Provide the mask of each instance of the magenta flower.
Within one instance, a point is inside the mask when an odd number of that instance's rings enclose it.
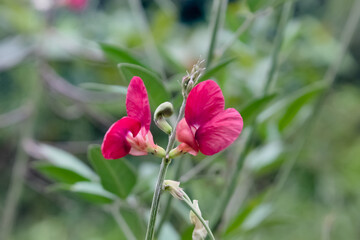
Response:
[[[208,80],[200,83],[191,90],[187,99],[185,110],[185,117],[179,123],[176,130],[176,134],[178,141],[182,143],[177,148],[178,151],[183,152],[187,152],[196,156],[199,150],[206,155],[213,155],[223,150],[235,141],[241,132],[243,127],[243,120],[238,111],[232,108],[224,109],[225,105],[224,97],[220,88],[217,83],[211,80]]]
[[[146,155],[149,152],[156,154],[165,152],[162,148],[154,144],[153,137],[150,131],[151,115],[147,91],[143,82],[140,77],[133,77],[130,83],[127,91],[126,102],[127,116],[122,118],[116,122],[110,127],[105,135],[101,148],[103,156],[107,159],[116,159],[121,158],[129,154],[136,156]]]
[[[80,11],[84,9],[87,5],[88,0],[65,0],[65,5],[66,5],[71,9],[76,11]]]

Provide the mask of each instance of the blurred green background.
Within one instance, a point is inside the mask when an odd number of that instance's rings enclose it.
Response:
[[[239,159],[244,158],[239,178],[235,178],[236,188],[216,234],[219,239],[286,239],[299,240],[360,239],[360,32],[359,24],[355,29],[343,58],[344,36],[349,25],[346,19],[358,9],[357,0],[305,0],[292,2],[284,0],[231,0],[222,14],[213,54],[203,80],[209,78],[216,80],[222,88],[226,101],[226,107],[235,107],[244,117],[244,129],[238,140],[227,150],[212,157],[200,156],[175,159],[170,167],[167,178],[181,181],[181,185],[191,198],[198,199],[204,218],[210,220],[220,200],[219,196],[226,192],[234,167]],[[141,75],[150,94],[152,113],[161,102],[171,101],[178,110],[181,103],[181,79],[197,60],[208,56],[214,14],[211,10],[213,0],[132,0],[126,1],[104,0],[75,1],[35,0],[0,0],[0,238],[15,240],[97,240],[128,239],[110,213],[119,210],[107,204],[109,193],[89,192],[87,188],[74,188],[81,178],[62,166],[62,157],[72,159],[65,151],[87,166],[95,166],[87,157],[88,145],[100,144],[107,129],[113,122],[125,115],[126,86],[133,75]],[[138,240],[144,238],[153,191],[160,161],[152,156],[136,157],[128,156],[125,169],[130,168],[137,180],[129,183],[131,177],[117,176],[129,190],[119,201],[121,216]],[[192,227],[188,218],[189,211],[181,202],[173,200],[158,240],[191,239]],[[166,146],[167,138],[153,123],[151,130],[158,145]],[[270,91],[264,94],[265,85],[273,67],[274,73]],[[164,214],[168,198],[164,193],[159,214]],[[283,36],[278,35],[287,7],[289,16],[284,23]],[[252,130],[251,147],[243,150]],[[274,66],[274,51],[279,56]],[[96,175],[93,180],[101,188]]]

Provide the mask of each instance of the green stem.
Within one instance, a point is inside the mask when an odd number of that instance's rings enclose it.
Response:
[[[32,106],[30,116],[24,123],[21,127],[21,134],[20,139],[18,142],[17,151],[12,172],[9,188],[6,197],[5,201],[3,214],[1,219],[0,230],[0,239],[7,240],[12,230],[15,219],[17,207],[22,193],[27,168],[28,156],[23,148],[23,145],[26,140],[31,139],[33,135],[35,122],[37,115],[37,110],[38,110],[42,93],[42,87],[39,80],[36,79],[36,82],[31,90],[32,90],[32,94],[31,98]]]
[[[183,201],[184,199],[184,201],[194,213],[198,218],[201,222],[205,228],[208,234],[212,240],[215,240],[215,238],[209,226],[203,218],[198,212],[197,209],[194,208],[190,198],[188,196],[185,192],[183,192],[184,196]]]
[[[271,63],[272,63],[268,74],[264,90],[264,95],[268,93],[271,86],[274,80],[275,75],[277,71],[279,63],[279,55],[281,48],[283,42],[285,29],[288,21],[292,13],[293,5],[293,1],[291,1],[284,4],[283,8],[278,27],[278,30],[275,39],[273,51],[271,58]]]
[[[160,232],[160,231],[164,223],[165,223],[171,212],[171,206],[173,198],[171,196],[167,196],[169,197],[166,200],[165,207],[162,209],[164,209],[164,213],[161,215],[161,219],[157,227],[157,230],[155,234],[156,236],[161,233]],[[182,156],[180,156],[174,167],[175,169],[175,176],[171,179],[177,179],[180,177],[182,164],[183,163],[185,159],[181,159],[184,157]]]
[[[162,160],[158,177],[152,202],[150,213],[150,218],[147,229],[146,236],[145,240],[152,240],[154,236],[154,232],[156,221],[159,205],[162,188],[166,173],[168,167],[171,162],[171,160],[168,156],[168,155],[170,151],[173,147],[175,142],[176,131],[176,127],[175,127],[175,128],[169,137],[168,145],[167,145],[165,157]],[[186,102],[186,98],[184,98],[179,113],[178,118],[176,122],[176,126],[177,126],[180,121],[184,116],[185,106]]]
[[[244,149],[239,158],[237,162],[236,168],[232,175],[231,175],[229,183],[223,195],[221,196],[218,207],[215,209],[214,214],[212,220],[212,224],[216,230],[219,228],[222,216],[226,209],[235,191],[238,179],[245,159],[249,151],[251,150],[255,136],[256,123],[255,119],[250,125],[250,132],[249,137],[246,142]],[[278,67],[278,62],[279,54],[283,40],[285,27],[290,17],[292,11],[293,5],[293,0],[284,4],[282,11],[278,30],[275,39],[274,47],[271,58],[271,64],[266,81],[266,84],[263,93],[263,97],[269,93],[271,84],[273,83],[275,74]]]
[[[122,215],[120,213],[120,208],[118,202],[116,202],[109,210],[109,211],[120,228],[124,234],[127,240],[136,240],[136,238],[134,234],[127,223],[126,222]]]
[[[350,42],[355,31],[360,18],[360,0],[355,1],[348,18],[343,32],[341,35],[340,47],[340,51],[325,74],[323,81],[327,84],[327,88],[320,97],[313,108],[311,113],[305,123],[303,129],[305,129],[302,136],[296,145],[297,149],[295,151],[291,156],[290,160],[285,164],[278,174],[274,190],[270,191],[268,198],[275,196],[284,186],[289,176],[291,171],[295,165],[307,143],[309,139],[310,133],[322,108],[324,102],[334,82],[336,76],[338,72]]]
[[[213,7],[212,11],[214,12],[214,17],[211,22],[210,26],[211,36],[209,47],[207,55],[206,64],[206,69],[210,66],[213,59],[214,52],[216,44],[217,36],[218,31],[220,26],[221,18],[222,13],[225,13],[226,6],[227,2],[227,0],[213,0]]]
[[[145,50],[148,56],[148,58],[153,67],[159,71],[161,76],[162,76],[163,80],[165,80],[166,76],[163,64],[155,42],[155,40],[148,24],[148,20],[146,19],[146,15],[140,0],[128,0],[131,10],[132,11],[134,16],[137,17],[137,25],[141,33],[141,37],[143,38],[143,42],[145,46]]]

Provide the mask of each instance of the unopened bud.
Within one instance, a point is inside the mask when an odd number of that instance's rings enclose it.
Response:
[[[175,181],[171,180],[164,180],[163,187],[164,190],[169,191],[170,194],[174,197],[180,200],[183,200],[183,196],[184,196],[182,188],[179,187],[180,183],[180,182]]]
[[[170,102],[164,102],[158,106],[154,114],[154,121],[155,123],[161,130],[170,135],[172,131],[172,128],[165,118],[167,118],[173,115],[174,111],[173,106]]]
[[[182,89],[184,97],[186,97],[194,86],[195,86],[203,72],[204,72],[205,68],[202,67],[202,65],[205,60],[203,60],[199,59],[197,63],[193,65],[191,72],[187,72],[187,75],[184,76],[182,80]]]
[[[157,145],[156,146],[155,148],[148,148],[147,151],[152,154],[158,157],[163,158],[164,158],[166,154],[165,155],[165,150],[161,147]]]
[[[200,220],[193,211],[190,211],[190,220],[195,226],[194,231],[193,229],[192,239],[195,240],[201,240],[206,238],[207,234],[207,233],[206,229]],[[198,204],[198,200],[193,200],[193,207],[200,216],[201,216],[201,212]],[[208,224],[208,221],[205,221],[206,224]]]

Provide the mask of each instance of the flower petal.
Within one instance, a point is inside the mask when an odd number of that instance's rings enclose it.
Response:
[[[185,113],[185,118],[187,122],[190,126],[195,126],[196,128],[204,124],[218,114],[224,110],[225,104],[223,95],[220,88],[217,83],[211,80],[207,80],[200,83],[193,88],[189,94],[186,104]]]
[[[193,131],[191,130],[184,117],[178,124],[176,128],[176,136],[179,142],[185,143],[187,145],[195,151],[193,152],[198,152],[199,150],[198,145],[196,142],[194,134],[195,130],[195,128]]]
[[[121,158],[127,155],[130,151],[131,147],[129,143],[127,142],[126,137],[129,131],[135,136],[137,135],[141,127],[141,122],[136,119],[128,117],[123,117],[123,118],[114,123],[109,129],[105,135],[101,148],[104,158],[109,159],[116,159]]]
[[[206,155],[212,155],[219,152],[227,147],[235,141],[241,132],[243,127],[243,120],[240,114],[234,109],[230,108],[231,109],[227,109],[218,115],[202,126],[198,129],[195,135],[195,139],[197,140],[201,152]]]
[[[145,86],[141,78],[136,76],[132,78],[132,79],[128,87],[127,93],[126,100],[127,115],[132,118],[138,119],[141,123],[141,126],[145,127],[146,131],[149,131],[151,122],[151,114],[148,97],[147,91]]]

